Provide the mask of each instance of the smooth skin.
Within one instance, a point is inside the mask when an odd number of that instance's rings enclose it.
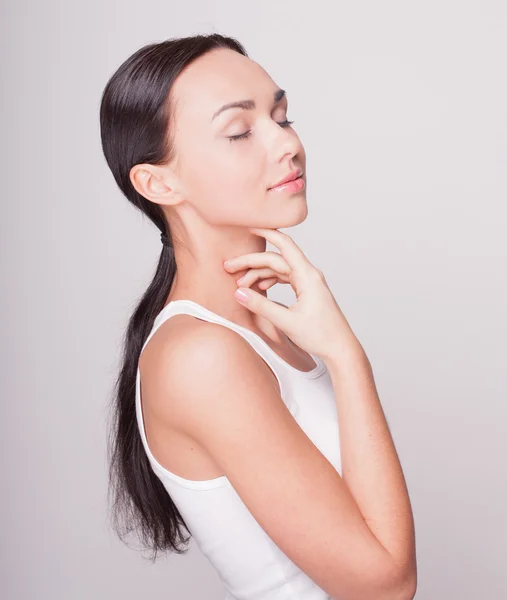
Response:
[[[262,315],[282,330],[300,347],[321,357],[325,362],[332,379],[338,409],[343,478],[309,439],[289,412],[262,361],[241,337],[229,329],[220,326],[188,330],[188,335],[173,344],[161,366],[162,397],[169,398],[159,409],[159,418],[177,428],[207,450],[226,475],[254,517],[284,553],[331,596],[345,600],[408,600],[414,597],[416,586],[415,542],[411,509],[402,471],[375,388],[369,361],[334,299],[321,272],[312,265],[290,237],[276,230],[251,230],[260,233],[280,250],[280,255],[261,253],[235,257],[228,270],[249,268],[247,280],[259,279],[261,270],[270,278],[289,279],[298,301],[290,307],[285,307],[248,288],[248,309]]]
[[[173,234],[177,273],[167,301],[187,298],[259,334],[287,358],[292,351],[289,340],[303,350],[322,357],[331,375],[338,409],[343,478],[304,433],[285,406],[271,369],[243,338],[228,328],[184,315],[175,316],[158,328],[139,363],[143,381],[143,405],[148,415],[148,433],[177,431],[204,451],[230,481],[245,504],[275,543],[317,584],[339,600],[408,600],[414,596],[416,577],[414,533],[410,505],[402,473],[376,391],[369,362],[327,286],[323,274],[310,263],[291,238],[277,229],[300,224],[307,216],[306,190],[294,194],[274,192],[267,189],[296,168],[307,169],[303,144],[288,121],[286,96],[277,95],[278,86],[259,64],[233,51],[219,48],[196,60],[179,75],[173,87],[174,110],[170,127],[177,154],[165,165],[140,164],[131,168],[131,183],[143,197],[162,206]],[[267,289],[276,283],[291,283],[299,301],[289,308],[267,299]],[[255,107],[228,109],[212,120],[214,112],[230,101],[254,99]],[[240,276],[252,297],[244,304],[234,296]],[[266,252],[266,240],[275,244],[282,254]],[[170,335],[178,319],[178,336]],[[226,259],[234,260],[230,268],[223,266]],[[247,132],[249,136],[231,140]]]
[[[321,271],[312,265],[290,236],[275,230],[249,228],[280,250],[280,254],[272,252],[256,253],[240,256],[226,262],[223,267],[230,272],[249,269],[238,281],[239,290],[247,295],[235,293],[236,298],[257,314],[267,318],[301,348],[322,358],[330,373],[337,403],[343,476],[339,497],[345,505],[343,515],[347,528],[357,526],[361,517],[356,558],[369,564],[376,564],[379,570],[369,572],[375,578],[370,589],[356,590],[352,563],[349,572],[340,572],[339,587],[325,589],[341,598],[413,598],[417,585],[417,567],[413,516],[403,473],[376,389],[372,369],[365,352],[335,300]],[[276,283],[290,283],[297,297],[296,302],[287,308],[246,287],[260,280],[259,287],[267,289]],[[387,572],[392,576],[392,588],[383,589]],[[345,543],[343,560],[348,550],[354,556],[354,545]],[[337,531],[338,539],[347,539],[347,531]],[[368,586],[363,570],[362,582]],[[340,564],[345,570],[346,561]],[[371,535],[365,534],[365,526]]]

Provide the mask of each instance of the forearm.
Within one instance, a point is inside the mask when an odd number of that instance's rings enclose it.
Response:
[[[362,351],[350,353],[339,352],[325,360],[332,382],[337,405],[342,466],[342,477],[354,498],[367,525],[375,537],[408,576],[416,574],[414,522],[408,492],[400,463],[377,392],[372,369],[367,357]]]

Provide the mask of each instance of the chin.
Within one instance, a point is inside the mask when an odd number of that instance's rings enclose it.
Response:
[[[276,226],[277,229],[282,228],[293,227],[305,221],[308,215],[308,207],[305,196],[300,200],[294,198],[286,205],[286,209],[283,218],[281,218]]]

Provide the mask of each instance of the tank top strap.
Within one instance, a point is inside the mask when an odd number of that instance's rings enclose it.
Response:
[[[171,301],[162,309],[155,319],[153,326],[143,346],[142,351],[159,327],[169,318],[177,314],[187,314],[206,321],[222,325],[236,332],[246,340],[268,365],[273,372],[279,384],[281,396],[285,403],[293,414],[297,410],[297,406],[292,406],[286,393],[286,384],[285,379],[287,375],[283,368],[284,361],[274,353],[274,352],[264,340],[254,332],[227,319],[219,315],[191,300],[183,299]]]
[[[313,379],[319,377],[326,371],[326,367],[323,361],[317,355],[310,353],[316,365],[313,369],[306,371],[299,370],[288,363],[275,352],[258,334],[219,315],[191,300],[184,299],[180,299],[169,302],[160,312],[155,319],[153,327],[144,345],[148,342],[151,336],[165,320],[174,314],[190,314],[198,318],[221,324],[235,331],[250,343],[250,344],[264,359],[274,370],[278,369],[288,377],[309,379]]]

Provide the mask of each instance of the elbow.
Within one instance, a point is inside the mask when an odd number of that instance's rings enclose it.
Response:
[[[392,596],[392,600],[396,599],[399,600],[413,600],[415,596],[417,588],[417,584],[416,580],[412,580],[399,589],[398,587],[397,596]]]
[[[389,592],[384,596],[385,600],[412,600],[415,596],[417,588],[417,569],[415,568],[403,573],[396,581]]]
[[[346,600],[413,600],[415,596],[417,587],[417,571],[415,569],[409,572],[406,572],[394,579],[391,579],[389,584],[384,580],[381,586],[377,580],[376,585],[369,585],[367,590],[363,585],[360,590],[356,588],[353,592],[350,589],[347,593],[343,589],[331,593],[333,598],[340,598]]]
[[[341,598],[349,600],[413,600],[416,594],[417,582],[416,576],[412,574],[411,578],[407,576],[403,581],[397,581],[388,586],[384,585],[381,589],[377,586],[373,590],[370,586],[367,592],[364,588],[361,590],[356,590],[352,595],[343,595],[342,591],[338,593],[341,595],[331,596],[334,598]]]
[[[406,561],[403,565],[390,559],[389,566],[384,565],[381,571],[373,572],[371,569],[366,572],[362,568],[361,577],[355,578],[355,585],[348,589],[344,589],[342,579],[340,589],[330,591],[331,596],[345,600],[413,600],[416,594],[418,578],[417,569],[417,563],[415,557],[410,561]]]
[[[367,597],[372,600],[412,600],[415,596],[417,588],[417,568],[415,562],[412,567],[407,567],[402,570],[396,569],[396,576],[391,572],[390,578],[379,578],[374,589],[370,588],[369,592],[366,597],[364,594],[361,598]],[[382,586],[378,583],[383,579]]]
[[[391,564],[393,569],[392,573],[397,573],[391,579],[392,584],[388,593],[381,597],[387,600],[412,600],[415,596],[417,588],[417,560],[414,552],[410,557],[402,561],[396,561],[396,566]]]

